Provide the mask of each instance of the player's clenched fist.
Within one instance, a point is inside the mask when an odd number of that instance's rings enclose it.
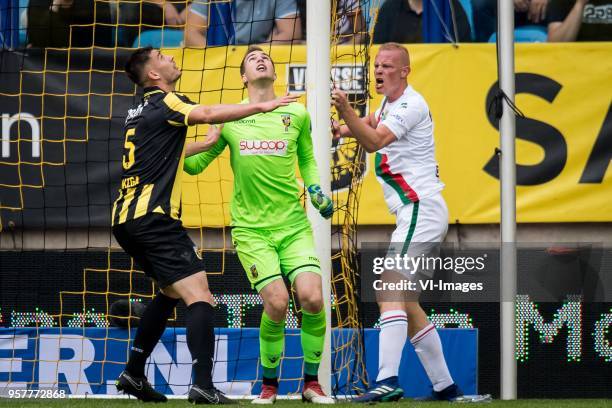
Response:
[[[334,88],[331,95],[331,103],[338,111],[341,114],[347,110],[352,109],[348,101],[346,93],[338,89]]]

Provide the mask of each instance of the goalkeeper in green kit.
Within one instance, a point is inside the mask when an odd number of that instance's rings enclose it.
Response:
[[[219,137],[219,141],[211,150],[203,152],[206,141],[187,144],[184,170],[191,175],[201,173],[229,144],[231,166],[234,173],[234,189],[231,205],[232,239],[243,267],[252,286],[263,297],[264,307],[260,327],[260,355],[263,368],[263,384],[261,394],[252,402],[256,404],[273,404],[278,392],[278,368],[284,345],[284,330],[289,294],[282,278],[286,276],[295,289],[302,311],[301,342],[304,354],[304,387],[302,395],[304,401],[322,404],[332,404],[335,400],[324,394],[318,381],[318,368],[323,350],[326,322],[322,293],[322,283],[319,261],[315,252],[312,230],[300,201],[300,188],[297,182],[295,168],[297,163],[313,204],[326,219],[332,216],[334,203],[320,189],[318,172],[313,152],[309,114],[302,104],[293,103],[267,113],[253,115],[209,130],[209,137]],[[253,46],[247,50],[239,69],[248,92],[249,103],[275,99],[273,84],[276,78],[273,62],[261,48]]]

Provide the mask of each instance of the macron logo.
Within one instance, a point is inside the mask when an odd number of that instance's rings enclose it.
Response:
[[[245,140],[241,140],[239,145],[240,151],[240,155],[286,155],[288,142],[287,140]]]

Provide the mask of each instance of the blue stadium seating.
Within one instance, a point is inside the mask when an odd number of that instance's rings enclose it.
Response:
[[[515,42],[547,42],[547,30],[544,26],[530,25],[516,28],[514,33],[515,35]],[[496,42],[496,33],[493,33],[488,42]]]
[[[134,48],[147,46],[151,46],[157,48],[167,48],[180,47],[183,40],[183,30],[173,29],[158,29],[152,30],[143,31],[134,41],[132,47]]]

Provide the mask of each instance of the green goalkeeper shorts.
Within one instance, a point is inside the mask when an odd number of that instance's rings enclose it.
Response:
[[[282,279],[283,274],[293,284],[295,277],[302,272],[314,272],[320,275],[320,263],[315,251],[311,227],[307,224],[297,224],[299,225],[278,229],[269,229],[234,227],[232,231],[232,239],[242,265],[253,288],[258,292],[271,282],[277,279]]]

